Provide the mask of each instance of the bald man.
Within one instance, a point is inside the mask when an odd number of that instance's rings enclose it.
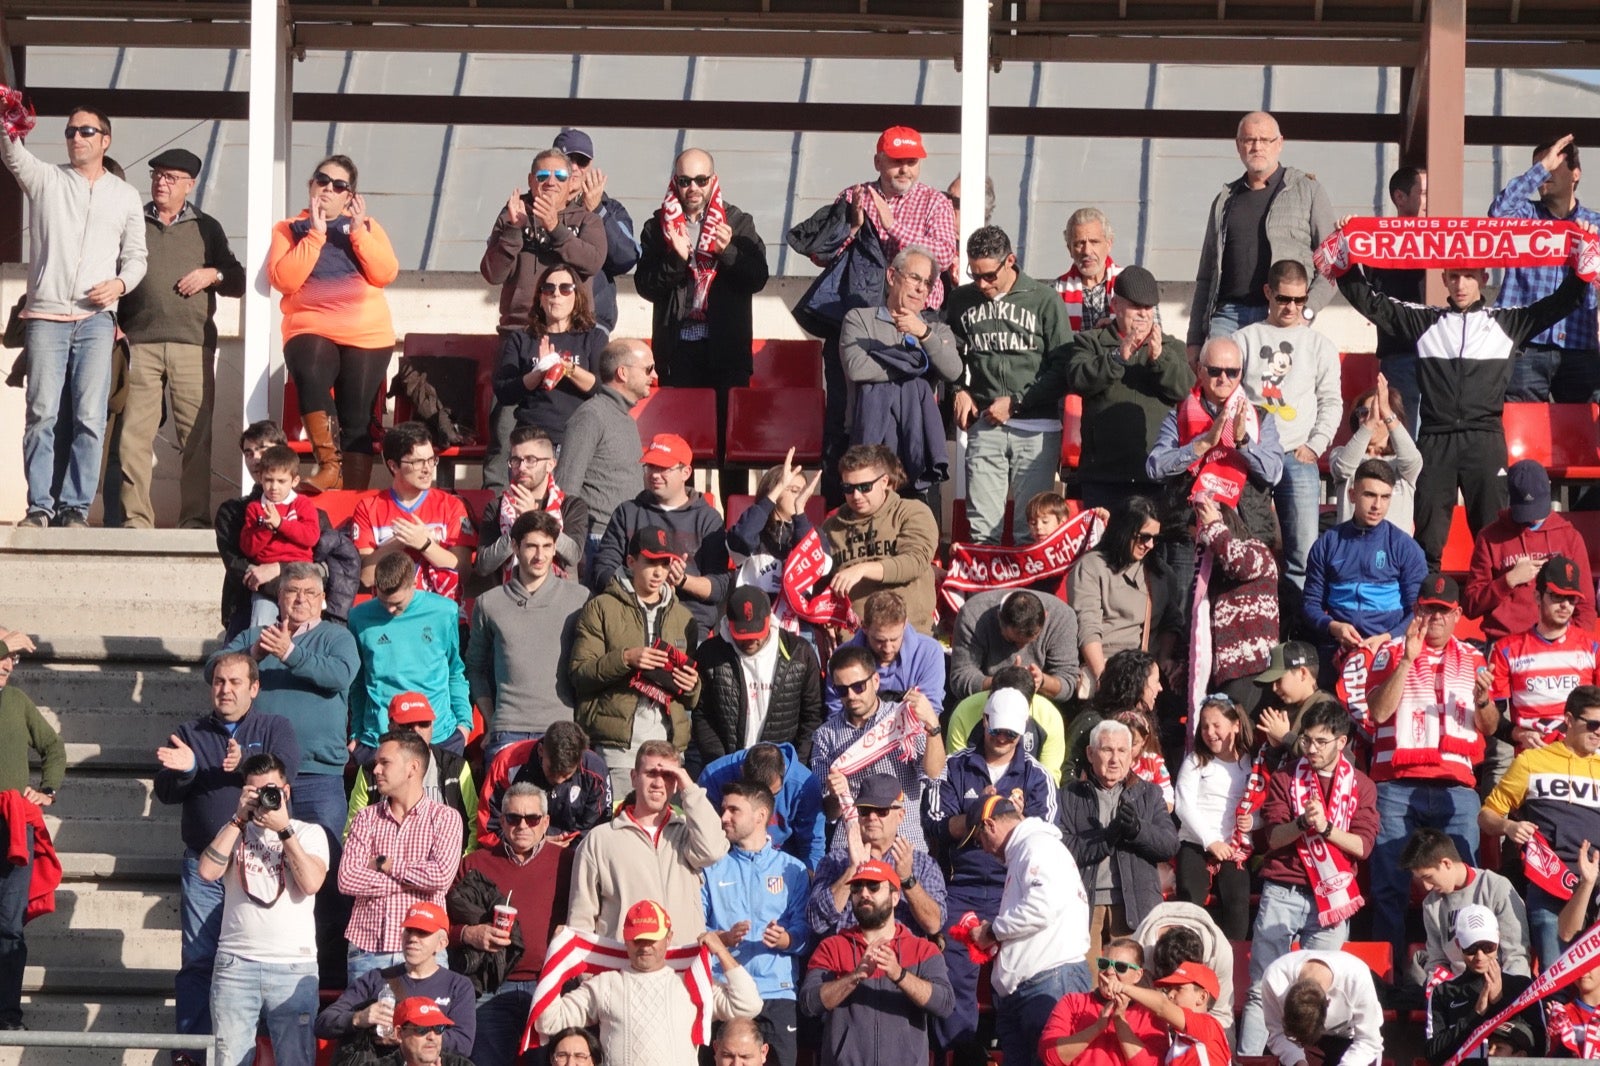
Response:
[[[1305,315],[1308,319],[1334,296],[1333,284],[1313,270],[1312,251],[1336,226],[1337,219],[1326,193],[1313,176],[1279,162],[1284,140],[1276,120],[1267,112],[1252,112],[1240,120],[1235,145],[1245,173],[1223,187],[1213,202],[1201,251],[1186,345],[1192,362],[1208,337],[1227,336],[1267,317],[1265,287],[1271,263],[1284,259],[1298,260],[1312,279]]]

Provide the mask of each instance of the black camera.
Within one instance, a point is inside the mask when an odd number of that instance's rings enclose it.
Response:
[[[266,811],[276,811],[282,807],[284,799],[282,788],[276,785],[263,785],[257,791],[257,802],[259,809]]]

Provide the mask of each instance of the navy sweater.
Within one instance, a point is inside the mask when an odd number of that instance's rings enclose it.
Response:
[[[324,621],[295,639],[287,661],[269,655],[260,662],[260,690],[254,706],[258,712],[282,716],[290,721],[301,750],[298,774],[342,775],[347,761],[348,692],[361,666],[357,644],[345,625]],[[240,634],[211,658],[232,652],[251,652],[260,637],[262,627],[253,627]]]
[[[242,750],[241,762],[261,753],[275,753],[289,768],[299,767],[302,755],[290,721],[280,716],[252,709],[234,724],[230,735],[229,727],[212,713],[179,727],[176,735],[195,752],[195,766],[185,774],[163,768],[155,776],[154,788],[157,799],[164,804],[182,804],[181,834],[185,847],[197,853],[205,848],[223,825],[235,815],[244,778],[237,771],[225,772],[221,768],[230,738],[237,740]]]

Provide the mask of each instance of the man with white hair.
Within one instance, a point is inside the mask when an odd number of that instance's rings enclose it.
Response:
[[[1068,219],[1062,235],[1073,264],[1055,280],[1054,286],[1068,310],[1073,334],[1098,328],[1111,316],[1110,300],[1115,290],[1115,278],[1123,269],[1112,260],[1111,253],[1114,243],[1114,230],[1108,218],[1098,207],[1077,208]]]
[[[1091,910],[1091,954],[1098,956],[1102,944],[1117,936],[1128,936],[1162,897],[1157,863],[1172,860],[1178,849],[1177,831],[1159,787],[1132,774],[1132,733],[1125,724],[1110,718],[1099,723],[1090,731],[1087,755],[1088,774],[1062,787],[1060,824],[1087,889]]]

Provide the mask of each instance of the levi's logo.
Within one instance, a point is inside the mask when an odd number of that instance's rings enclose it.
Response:
[[[1600,809],[1600,779],[1549,773],[1530,774],[1527,791],[1529,799],[1541,799],[1575,804]]]

